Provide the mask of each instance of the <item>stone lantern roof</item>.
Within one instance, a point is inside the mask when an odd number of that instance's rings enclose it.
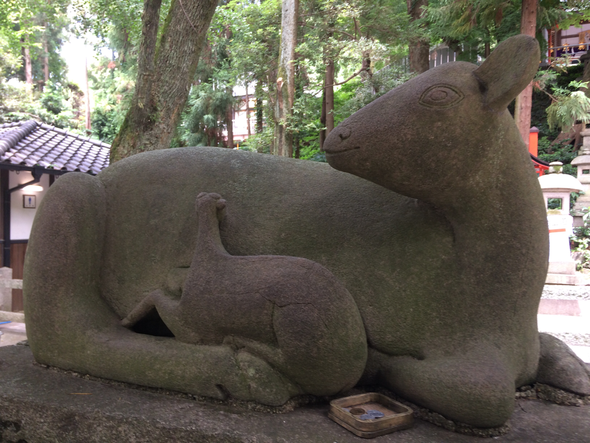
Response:
[[[586,164],[590,165],[590,154],[584,154],[581,150],[580,155],[579,155],[575,158],[572,160],[571,164],[575,166],[580,165]]]
[[[570,210],[570,193],[583,191],[583,185],[574,177],[570,175],[562,173],[563,164],[560,162],[552,162],[550,165],[549,173],[538,178],[542,190],[546,205],[548,208],[549,199],[561,199],[561,209],[558,210],[560,214],[569,216]]]
[[[579,180],[568,174],[562,174],[562,162],[552,162],[551,165],[550,173],[539,177],[539,183],[543,191],[560,192],[565,192],[569,193],[574,192],[579,192],[583,190],[583,187]]]

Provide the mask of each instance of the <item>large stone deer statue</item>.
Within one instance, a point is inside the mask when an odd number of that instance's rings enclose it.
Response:
[[[218,398],[229,396],[278,406],[297,394],[334,395],[358,383],[377,383],[448,418],[479,427],[499,427],[512,415],[515,388],[536,381],[541,353],[546,361],[555,361],[557,346],[541,345],[535,319],[547,268],[548,240],[545,206],[531,162],[506,106],[534,76],[540,55],[536,40],[521,35],[501,43],[481,66],[460,62],[440,66],[389,92],[339,125],[328,137],[325,148],[330,165],[213,148],[183,148],[139,154],[110,166],[96,177],[72,172],[57,180],[39,207],[27,252],[25,275],[25,311],[30,345],[37,362],[102,377]],[[564,352],[565,369],[554,381],[544,368],[544,381],[581,394],[590,394],[590,383],[582,363]]]

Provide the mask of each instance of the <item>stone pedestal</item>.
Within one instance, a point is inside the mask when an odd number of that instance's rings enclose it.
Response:
[[[364,441],[330,420],[327,415],[328,403],[323,403],[301,407],[290,412],[279,414],[255,411],[235,405],[197,401],[186,395],[166,395],[155,390],[130,387],[124,384],[97,379],[91,379],[35,365],[29,348],[24,346],[7,346],[0,349],[0,441],[37,443],[58,442],[62,443],[145,442],[272,443],[359,443]],[[562,443],[580,441],[590,434],[590,404],[578,407],[562,406],[544,401],[517,399],[508,434],[493,438],[493,442],[542,442]],[[413,428],[378,437],[373,441],[381,443],[410,443],[433,442],[465,443],[483,440],[477,437],[452,432],[417,418]],[[438,421],[447,422],[441,416]]]
[[[573,217],[569,215],[570,209],[570,193],[582,191],[582,185],[576,178],[562,173],[562,162],[552,162],[549,174],[539,177],[539,182],[542,189],[547,207],[549,207],[549,199],[557,199],[562,201],[559,209],[550,209],[547,216],[550,242],[549,266],[546,284],[556,284],[573,285],[580,284],[580,279],[576,273],[576,263],[571,257],[570,243],[569,238],[573,232]]]
[[[576,273],[576,263],[571,257],[569,238],[572,233],[572,223],[573,219],[570,215],[556,214],[549,214],[548,218],[550,249],[548,274],[546,283],[557,284],[575,285],[579,282]]]
[[[583,138],[583,144],[578,155],[571,163],[572,165],[577,167],[577,180],[581,183],[583,194],[579,196],[573,208],[574,216],[574,226],[579,227],[583,226],[582,216],[587,212],[590,207],[590,130],[587,129],[580,134]]]
[[[0,270],[0,311],[12,312],[12,288],[10,280],[12,280],[12,268],[2,267]]]

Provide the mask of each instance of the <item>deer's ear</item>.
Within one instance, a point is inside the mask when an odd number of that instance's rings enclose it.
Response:
[[[473,73],[485,89],[484,98],[485,105],[492,110],[499,111],[505,109],[512,100],[530,83],[538,69],[540,57],[540,51],[537,39],[524,35],[517,35],[502,42],[496,48],[479,67]]]

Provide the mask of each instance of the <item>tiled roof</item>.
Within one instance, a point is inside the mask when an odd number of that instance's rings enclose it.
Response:
[[[0,163],[33,167],[37,165],[49,169],[66,172],[78,171],[92,174],[96,174],[108,166],[110,148],[107,144],[69,133],[61,129],[30,120],[25,122],[6,123],[0,125]]]

